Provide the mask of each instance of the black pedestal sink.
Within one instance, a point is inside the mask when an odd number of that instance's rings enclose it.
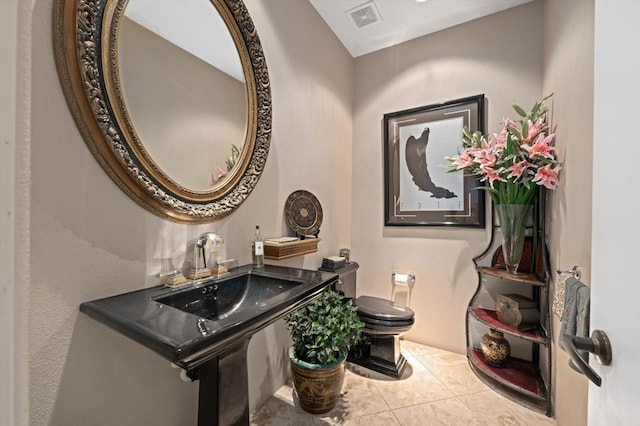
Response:
[[[80,304],[80,310],[88,315],[153,350],[170,361],[185,369],[190,378],[200,381],[198,425],[247,425],[249,421],[246,352],[250,338],[256,332],[319,295],[325,288],[337,280],[337,275],[331,273],[267,265],[263,268],[254,269],[250,266],[235,268],[225,277],[203,279],[177,289],[158,286]]]

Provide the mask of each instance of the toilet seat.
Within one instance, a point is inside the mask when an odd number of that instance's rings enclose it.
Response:
[[[414,311],[408,307],[396,304],[389,300],[370,296],[360,296],[355,301],[359,314],[370,318],[389,321],[402,321],[411,320],[413,323]]]
[[[367,296],[360,296],[354,301],[358,309],[358,314],[367,329],[375,332],[375,334],[391,334],[402,333],[408,331],[414,323],[414,312],[410,308],[395,304],[390,300]]]

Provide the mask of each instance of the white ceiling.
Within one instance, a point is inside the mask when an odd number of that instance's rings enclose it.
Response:
[[[244,82],[244,76],[241,63],[235,45],[226,25],[209,0],[184,0],[172,1],[150,0],[129,0],[124,14],[129,18],[179,47],[240,81]]]
[[[356,57],[431,33],[532,1],[533,0],[428,0],[424,1],[410,0],[309,0],[314,7],[341,41],[352,56]],[[351,17],[351,11],[360,10],[362,6],[372,2],[382,20],[358,28]]]

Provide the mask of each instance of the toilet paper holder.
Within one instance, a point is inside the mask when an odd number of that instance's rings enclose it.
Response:
[[[407,298],[407,306],[409,307],[410,305],[412,290],[415,284],[415,274],[401,274],[393,272],[391,276],[392,289],[391,296],[391,301],[395,303],[396,290],[397,286],[404,286],[408,287]]]

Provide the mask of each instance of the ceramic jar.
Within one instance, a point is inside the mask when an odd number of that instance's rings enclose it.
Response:
[[[486,363],[497,368],[502,368],[505,366],[505,362],[509,355],[511,348],[508,340],[504,337],[503,333],[494,329],[490,329],[488,334],[485,334],[482,339],[481,349]]]
[[[322,414],[328,412],[336,406],[344,382],[345,374],[346,353],[338,361],[324,365],[312,364],[303,361],[297,358],[294,348],[291,347],[289,353],[293,384],[295,389],[299,405],[305,411],[312,414]]]

